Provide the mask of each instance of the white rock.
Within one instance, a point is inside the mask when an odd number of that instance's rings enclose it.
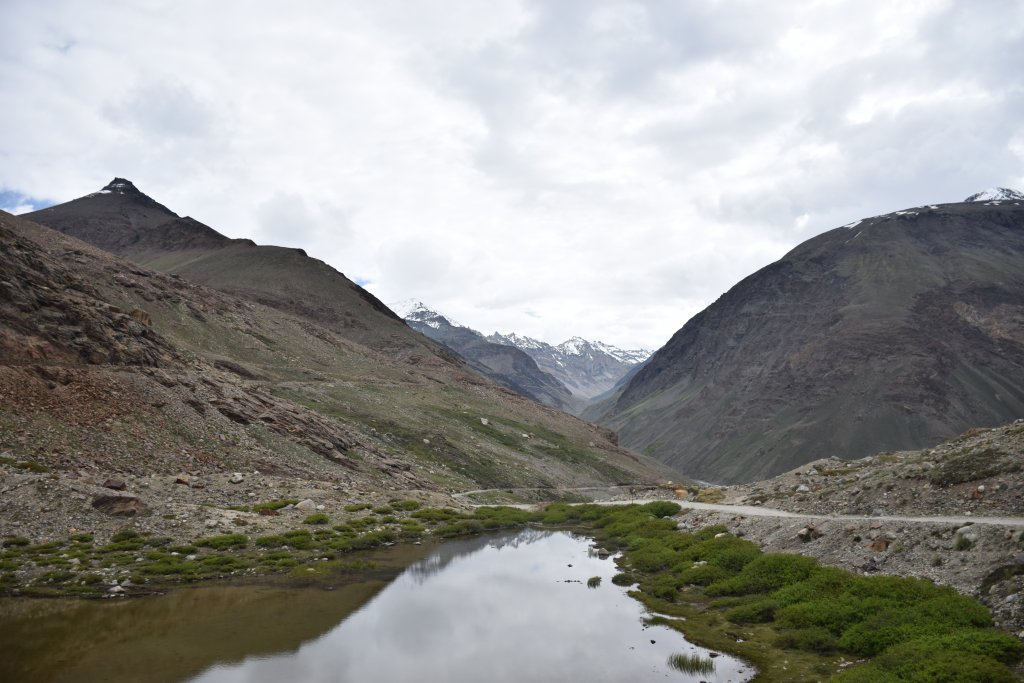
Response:
[[[301,500],[294,508],[302,512],[312,512],[317,509],[317,505],[310,499]]]
[[[229,479],[229,483],[235,484],[242,483],[244,479],[243,474],[239,472],[234,472]]]

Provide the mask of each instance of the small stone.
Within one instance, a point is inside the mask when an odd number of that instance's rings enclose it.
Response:
[[[184,485],[188,486],[190,483],[190,478],[188,474],[179,474],[175,480],[175,484]]]
[[[121,594],[125,593],[125,589],[118,585],[114,585],[107,590],[107,593],[112,595]]]
[[[206,527],[209,528],[213,528],[217,527],[220,523],[216,520],[212,519],[206,521]]]
[[[244,478],[242,473],[238,472],[233,472],[228,481],[232,484],[238,484],[243,482]]]
[[[193,561],[197,558],[197,554],[188,554],[190,555],[186,555],[185,559],[188,561]]]
[[[126,489],[126,484],[123,480],[110,478],[103,482],[102,486],[106,488],[114,490],[121,491]]]
[[[317,505],[310,499],[304,499],[295,505],[295,509],[301,512],[313,512],[317,510]]]
[[[489,424],[489,420],[486,418],[481,417],[480,420],[481,424],[484,426],[488,426]]]
[[[805,493],[810,492],[810,488],[806,485],[804,484],[800,484],[794,489],[798,493]]]

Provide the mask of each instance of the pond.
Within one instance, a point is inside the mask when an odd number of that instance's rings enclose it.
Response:
[[[613,559],[599,559],[586,537],[563,532],[528,530],[503,535],[446,542],[435,546],[403,546],[376,553],[379,569],[351,580],[302,588],[266,586],[221,586],[178,590],[161,597],[132,600],[75,601],[57,600],[5,600],[0,607],[0,679],[24,681],[191,681],[197,683],[267,682],[385,682],[654,681],[748,681],[756,672],[742,662],[723,654],[712,659],[714,671],[688,675],[668,665],[671,654],[709,654],[685,641],[679,633],[662,626],[644,626],[645,608],[609,580],[617,572]],[[599,586],[587,587],[591,577],[602,577]]]

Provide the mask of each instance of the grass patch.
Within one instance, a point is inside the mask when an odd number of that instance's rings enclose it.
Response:
[[[303,521],[303,523],[309,525],[327,525],[330,521],[329,516],[321,512],[307,516]]]
[[[257,503],[252,506],[252,511],[258,513],[262,510],[278,510],[291,505],[297,505],[300,501],[297,499],[287,499],[283,500],[277,500]]]
[[[208,548],[219,551],[231,549],[242,549],[247,547],[249,539],[245,534],[229,534],[213,536],[200,539],[194,542],[194,546]]]

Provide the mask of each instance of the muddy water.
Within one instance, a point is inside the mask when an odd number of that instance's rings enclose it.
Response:
[[[687,644],[679,634],[664,627],[644,627],[642,606],[609,581],[616,572],[614,562],[593,556],[588,539],[561,532],[527,531],[501,536],[448,542],[442,545],[397,548],[377,554],[380,570],[353,582],[302,588],[247,586],[183,589],[158,598],[109,601],[59,601],[17,600],[0,603],[0,681],[192,681],[198,683],[371,682],[656,681],[748,681],[752,669],[725,655],[715,658],[715,672],[692,677],[668,667],[668,655],[706,652]],[[603,577],[598,588],[587,588],[588,578]]]

